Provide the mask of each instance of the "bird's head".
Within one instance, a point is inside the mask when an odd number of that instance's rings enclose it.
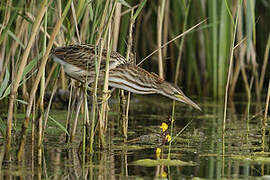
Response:
[[[201,108],[195,103],[184,94],[180,88],[175,85],[165,81],[163,81],[160,85],[158,94],[159,93],[165,96],[175,100],[178,101],[188,104],[197,109],[201,111]]]

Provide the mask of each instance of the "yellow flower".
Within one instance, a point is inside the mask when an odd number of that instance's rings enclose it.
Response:
[[[161,150],[162,149],[158,148],[156,150],[156,155],[157,159],[160,159]]]
[[[161,131],[164,132],[168,129],[168,125],[167,124],[163,122],[161,126],[159,127],[163,130]]]
[[[162,178],[166,178],[167,177],[167,173],[165,172],[166,171],[162,172],[162,176],[161,174]]]
[[[169,143],[171,140],[171,136],[170,135],[166,135],[166,139]]]

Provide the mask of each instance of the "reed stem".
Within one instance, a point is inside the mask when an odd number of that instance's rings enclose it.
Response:
[[[31,36],[28,43],[26,48],[21,59],[20,67],[19,67],[12,85],[9,103],[8,117],[7,120],[6,139],[5,150],[5,154],[4,158],[7,162],[10,158],[9,155],[11,143],[11,138],[12,122],[14,106],[14,102],[17,92],[19,85],[23,72],[24,68],[26,65],[27,61],[31,48],[33,44],[42,19],[46,11],[47,7],[47,0],[44,0],[42,4],[41,3],[41,7],[33,26]]]
[[[239,13],[242,6],[242,1],[243,0],[239,1],[238,8],[236,16],[235,23],[233,22],[231,23],[234,23],[233,34],[233,38],[231,44],[231,48],[229,64],[228,72],[227,76],[227,80],[225,92],[224,103],[223,121],[222,132],[222,150],[223,164],[224,166],[225,148],[225,134],[226,126],[227,112],[228,94],[229,87],[231,76],[233,64],[233,59],[234,51],[235,45],[234,47],[236,35],[238,22],[239,18]],[[224,172],[221,173],[224,174]]]
[[[162,35],[163,23],[164,15],[166,0],[159,0],[158,10],[157,23],[157,43],[158,47],[161,47],[162,43]],[[164,79],[164,72],[163,61],[162,52],[160,48],[158,51],[158,68],[159,76]]]
[[[26,139],[26,132],[28,125],[30,117],[32,107],[34,98],[36,93],[37,88],[41,77],[45,68],[46,63],[48,59],[49,54],[53,45],[53,42],[55,38],[59,31],[63,21],[70,7],[71,1],[72,0],[68,0],[67,4],[61,17],[62,18],[59,18],[54,28],[47,46],[45,54],[42,59],[40,64],[38,73],[32,87],[26,112],[25,119],[22,127],[21,138],[19,149],[17,153],[17,161],[20,162],[22,161],[22,157],[25,143]],[[46,2],[44,6],[46,7],[41,8],[40,13],[42,13],[42,17],[41,15],[38,16],[36,20],[38,21],[41,20],[45,12],[47,7],[45,5],[47,5],[47,3]],[[36,30],[34,34],[33,40],[35,38]],[[25,56],[26,59],[29,53],[29,52],[25,55],[26,57]],[[37,23],[40,24],[40,23],[41,22]]]
[[[264,117],[262,121],[262,152],[264,152],[265,148],[265,136],[266,132],[267,118],[269,106],[270,96],[270,79],[268,83],[268,88],[266,102],[265,108]]]

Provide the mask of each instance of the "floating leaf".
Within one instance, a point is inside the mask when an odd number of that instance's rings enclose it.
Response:
[[[147,159],[140,159],[142,160],[138,160],[130,164],[133,164],[131,165],[145,166],[150,167],[162,165],[169,166],[195,166],[196,164],[192,162],[186,162],[179,160],[160,159],[159,160]]]

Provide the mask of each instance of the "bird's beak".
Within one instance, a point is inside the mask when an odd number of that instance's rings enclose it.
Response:
[[[178,99],[177,100],[185,103],[190,105],[195,108],[201,111],[202,111],[200,107],[190,99],[186,96],[183,94],[178,94],[174,96]]]

